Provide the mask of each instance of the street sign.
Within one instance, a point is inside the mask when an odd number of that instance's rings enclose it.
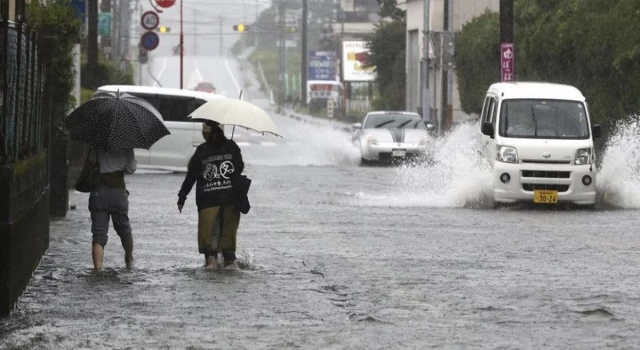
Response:
[[[111,34],[112,20],[112,14],[107,12],[102,12],[104,13],[99,13],[98,22],[98,34],[102,36],[110,36]]]
[[[142,35],[140,43],[143,47],[149,51],[151,51],[157,48],[159,44],[159,38],[158,34],[152,31],[148,31]]]
[[[309,51],[308,62],[308,80],[336,80],[337,59],[336,51]]]
[[[141,18],[141,24],[144,29],[149,30],[153,30],[157,28],[159,24],[159,17],[157,13],[153,11],[148,11],[144,13],[143,14]]]
[[[140,47],[139,49],[139,53],[138,60],[140,64],[144,64],[148,63],[148,52],[144,47]]]
[[[71,0],[71,4],[70,2],[71,7],[73,7],[75,16],[79,19],[80,19],[83,24],[85,23],[85,19],[86,9],[85,0]]]
[[[327,107],[327,117],[331,119],[332,118],[334,118],[334,106],[335,104],[333,100],[332,99],[328,99],[326,109]]]
[[[501,82],[510,82],[514,81],[514,47],[513,43],[509,42],[501,42]]]
[[[176,0],[156,0],[157,5],[160,7],[165,8],[169,8],[173,6],[175,4]]]

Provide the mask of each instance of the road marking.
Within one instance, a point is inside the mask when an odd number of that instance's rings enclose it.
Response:
[[[238,95],[239,94],[241,90],[240,86],[233,73],[226,58],[224,58],[225,65],[236,87],[238,91]]]
[[[161,80],[161,78],[165,71],[167,67],[167,57],[164,57],[163,62],[163,64],[159,74],[156,80],[159,81]],[[160,85],[156,82],[153,83],[158,86]]]

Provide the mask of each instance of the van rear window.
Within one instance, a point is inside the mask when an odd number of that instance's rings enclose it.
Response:
[[[186,117],[199,107],[203,105],[206,101],[202,99],[191,97],[153,94],[139,93],[126,92],[137,97],[143,98],[153,105],[161,114],[165,121],[176,121],[189,122],[192,121]]]

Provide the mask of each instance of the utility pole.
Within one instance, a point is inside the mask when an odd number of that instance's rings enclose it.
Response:
[[[119,56],[119,27],[121,19],[120,18],[120,6],[121,0],[113,0],[112,7],[112,20],[111,43],[111,59],[112,63],[117,64]]]
[[[219,51],[220,57],[223,57],[223,39],[224,41],[223,34],[223,21],[224,19],[220,14],[219,19]]]
[[[88,36],[87,49],[87,62],[89,69],[89,73],[93,79],[95,75],[95,70],[98,64],[98,1],[87,1],[87,8]]]
[[[255,24],[257,27],[259,20],[259,4],[258,0],[255,0]],[[257,50],[258,43],[258,39],[257,28],[255,28],[253,32],[254,34],[254,46]]]
[[[423,3],[423,79],[422,102],[422,117],[425,122],[431,122],[431,116],[430,114],[431,110],[429,86],[429,59],[430,37],[430,0],[424,0]]]
[[[451,96],[452,92],[451,85],[452,82],[450,64],[451,58],[450,54],[451,37],[453,34],[453,15],[453,0],[444,0],[444,6],[443,31],[441,40],[442,46],[440,52],[442,65],[441,69],[442,73],[442,93],[441,100],[442,126],[446,131],[452,124],[452,113]]]
[[[194,9],[193,11],[194,17],[194,23],[193,42],[193,56],[195,57],[197,54],[196,46],[196,42],[198,27],[198,11]]]
[[[515,81],[515,67],[513,33],[513,0],[500,0],[500,30],[501,52],[501,81]]]
[[[286,53],[285,49],[284,30],[284,22],[285,18],[284,9],[284,0],[278,0],[278,14],[279,12],[278,21],[279,47],[279,81],[278,104],[278,113],[282,113],[283,106],[284,100],[285,78],[286,62],[285,57]]]
[[[302,33],[301,44],[302,48],[301,57],[301,94],[300,99],[303,105],[306,105],[307,87],[307,70],[308,62],[307,52],[308,54],[307,45],[307,32],[308,10],[308,0],[303,0],[302,9]]]
[[[183,20],[183,0],[180,0],[180,54],[180,89],[183,89],[183,78],[184,58],[184,41]]]

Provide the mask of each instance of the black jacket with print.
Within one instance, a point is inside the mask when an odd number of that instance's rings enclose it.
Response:
[[[196,182],[196,204],[199,210],[215,206],[235,204],[233,185],[234,178],[240,175],[244,168],[244,164],[239,146],[232,140],[227,140],[219,144],[215,144],[206,142],[198,146],[188,165],[188,171],[179,193],[178,205],[184,205],[187,196]]]

